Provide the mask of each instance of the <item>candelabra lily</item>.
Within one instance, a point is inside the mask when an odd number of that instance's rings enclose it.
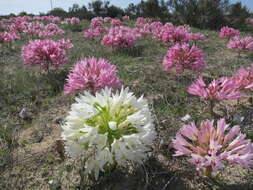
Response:
[[[210,84],[206,85],[204,81],[202,76],[201,76],[188,88],[187,92],[190,94],[198,96],[204,99],[209,100],[210,104],[210,110],[211,114],[215,115],[213,109],[216,101],[227,100],[236,99],[240,98],[242,96],[233,80],[224,77],[216,80],[213,80]]]
[[[187,69],[195,71],[201,71],[204,69],[205,65],[204,55],[202,51],[198,49],[195,45],[191,46],[188,44],[185,43],[181,45],[179,44],[177,44],[169,49],[165,57],[164,58],[163,63],[165,70],[169,70],[175,67],[176,71],[179,72],[185,70],[183,69]]]
[[[104,171],[114,165],[122,166],[126,166],[127,160],[136,163],[141,163],[145,160],[155,137],[156,133],[154,128],[153,119],[146,100],[143,97],[137,98],[127,89],[123,88],[115,93],[112,93],[111,89],[106,88],[101,91],[93,95],[86,91],[83,95],[76,99],[76,103],[72,105],[71,110],[66,119],[66,123],[61,127],[63,128],[62,137],[65,142],[66,153],[73,158],[77,158],[81,155],[85,156],[89,155],[91,151],[95,153],[85,161],[85,174],[94,174],[97,180],[100,171]]]
[[[196,168],[202,175],[210,177],[214,174],[220,169],[224,167],[226,163],[233,163],[238,164],[244,167],[249,168],[253,166],[253,144],[250,140],[246,139],[246,135],[240,132],[240,127],[238,126],[229,127],[229,124],[225,123],[225,119],[220,119],[215,125],[214,121],[207,120],[202,122],[198,128],[194,122],[189,125],[184,125],[179,131],[176,135],[175,139],[173,139],[173,145],[176,151],[174,156],[185,156],[190,157],[189,162],[195,165]]]
[[[68,77],[67,82],[65,85],[64,89],[64,93],[67,94],[71,93],[78,90],[87,90],[92,93],[95,94],[96,91],[101,90],[101,89],[106,87],[113,88],[117,88],[121,86],[121,83],[117,76],[117,71],[116,66],[112,65],[108,60],[102,59],[97,59],[93,57],[89,58],[87,58],[83,59],[75,64],[75,65]]]
[[[39,65],[43,70],[48,71],[49,71],[50,67],[50,65],[56,67],[54,68],[58,68],[61,64],[63,64],[67,63],[68,59],[66,55],[66,50],[72,48],[73,44],[68,40],[67,41],[63,40],[56,41],[50,40],[30,40],[28,44],[23,46],[22,49],[22,57],[25,64],[26,65],[30,66]]]

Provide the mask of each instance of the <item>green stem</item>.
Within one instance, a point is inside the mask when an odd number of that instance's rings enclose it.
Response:
[[[214,109],[215,104],[214,100],[210,100],[210,112],[213,118],[214,116],[215,118],[215,114]]]

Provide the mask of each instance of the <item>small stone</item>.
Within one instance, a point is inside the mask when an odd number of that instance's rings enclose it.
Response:
[[[188,114],[185,115],[185,116],[180,119],[185,122],[191,119],[191,116]]]
[[[60,157],[63,161],[65,158],[65,156],[64,143],[62,139],[57,139],[55,142],[56,146],[56,150],[60,156]]]
[[[235,114],[233,117],[233,121],[237,123],[241,123],[244,119],[244,117],[239,114]]]
[[[60,117],[56,118],[56,120],[55,118],[54,123],[59,124],[63,124],[64,123],[64,119]]]
[[[31,115],[26,108],[23,108],[19,113],[19,117],[25,120],[32,118],[31,117]]]

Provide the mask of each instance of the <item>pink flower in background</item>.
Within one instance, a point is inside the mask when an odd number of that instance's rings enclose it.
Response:
[[[191,46],[188,44],[185,43],[181,45],[179,44],[177,44],[169,49],[167,53],[164,58],[163,63],[165,70],[169,70],[175,67],[176,71],[178,71],[179,72],[184,70],[185,69],[196,71],[201,71],[204,69],[205,65],[204,55],[202,51],[200,50],[195,46]]]
[[[105,17],[103,20],[103,21],[108,23],[111,22],[112,18],[110,17]]]
[[[152,32],[153,34],[153,38],[156,39],[162,40],[163,34],[164,32],[172,30],[173,26],[173,24],[169,23],[164,24],[166,25],[157,25],[157,29],[155,25]]]
[[[31,23],[27,23],[26,27],[24,28],[22,32],[29,35],[37,35],[44,29],[45,25],[41,23],[37,22],[29,22]]]
[[[117,71],[116,66],[113,65],[108,61],[104,59],[97,59],[93,57],[91,58],[86,58],[76,63],[74,67],[68,76],[67,82],[65,85],[64,90],[64,94],[68,94],[78,90],[88,90],[92,93],[94,93],[106,87],[113,88],[117,88],[121,86],[121,83],[117,76]]]
[[[189,42],[188,30],[189,29],[184,27],[180,26],[182,27],[178,26],[180,27],[168,27],[168,29],[163,31],[162,36],[162,41],[168,43],[182,43],[186,42],[185,43]]]
[[[130,17],[127,15],[126,15],[122,17],[122,19],[125,23],[126,22],[130,21]]]
[[[58,25],[51,23],[46,25],[45,26],[42,31],[41,30],[38,34],[38,36],[42,38],[46,38],[51,37],[57,35],[63,35],[64,33],[64,31],[58,27]]]
[[[103,25],[103,21],[105,20],[101,17],[96,17],[91,20],[90,28],[102,27]]]
[[[21,51],[23,60],[25,64],[30,66],[39,65],[43,70],[48,71],[49,71],[49,66],[51,65],[55,67],[56,68],[61,65],[67,63],[68,59],[66,56],[66,49],[73,47],[73,46],[70,41],[61,40],[57,41],[49,40],[30,40],[28,44],[23,46]]]
[[[75,24],[79,24],[80,23],[80,19],[76,17],[71,17],[73,18],[65,18],[64,21],[70,24],[74,25]]]
[[[149,18],[138,17],[136,20],[136,26],[141,27],[145,24],[147,23],[151,23],[153,21],[151,20],[153,19]]]
[[[44,21],[56,23],[61,21],[61,18],[56,16],[36,16],[32,18],[35,20],[42,21]]]
[[[230,27],[226,26],[225,26],[221,28],[219,35],[220,38],[225,38],[230,39],[232,38],[240,35],[240,31]]]
[[[92,38],[104,36],[102,35],[107,32],[107,28],[106,28],[102,26],[98,26],[95,28],[88,28],[88,29],[84,31],[83,36],[86,38]]]
[[[124,24],[121,20],[117,19],[111,19],[111,21],[110,22],[113,27],[118,26],[120,26]]]
[[[202,97],[202,98],[212,100],[222,100],[237,99],[241,97],[242,96],[240,92],[238,90],[237,86],[234,82],[234,81],[228,78],[222,78],[215,80],[214,80],[209,84],[208,85],[203,81],[203,77],[201,76],[188,88],[187,92],[190,94]]]
[[[204,34],[198,33],[190,33],[188,34],[188,38],[189,40],[198,41],[202,41],[206,39],[206,36]]]
[[[238,72],[232,77],[231,76],[231,80],[234,82],[235,86],[239,89],[243,89],[246,90],[251,89],[252,91],[253,87],[253,63],[250,67],[244,68],[245,67],[240,68]]]
[[[247,24],[253,24],[253,18],[247,18],[246,21]]]
[[[173,145],[176,150],[174,156],[189,156],[190,158],[188,161],[196,166],[196,169],[201,171],[202,175],[209,176],[215,173],[220,169],[227,163],[234,163],[239,164],[247,168],[253,166],[253,145],[250,140],[246,139],[246,135],[242,134],[239,126],[233,126],[231,129],[224,119],[220,119],[215,126],[214,121],[207,120],[201,123],[198,129],[194,122],[189,125],[184,125],[177,134],[175,139],[173,139]]]
[[[249,36],[242,38],[241,38],[237,36],[238,37],[235,37],[228,42],[227,46],[229,49],[233,49],[237,51],[240,51],[253,50],[253,38]]]
[[[128,27],[120,26],[118,27],[116,27],[110,28],[109,33],[104,36],[101,42],[102,45],[109,46],[116,48],[129,48],[134,46],[138,37],[140,37],[140,33],[138,31],[140,30],[136,30]]]
[[[9,43],[16,40],[20,39],[20,37],[17,33],[11,32],[0,32],[0,43]]]

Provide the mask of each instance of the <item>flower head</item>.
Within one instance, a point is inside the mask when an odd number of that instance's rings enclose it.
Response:
[[[247,37],[241,38],[237,36],[235,37],[228,42],[227,46],[229,49],[233,49],[237,51],[242,51],[253,50],[253,38],[249,36]]]
[[[226,162],[235,163],[239,164],[245,167],[253,166],[253,145],[250,140],[247,140],[245,135],[240,132],[240,126],[234,126],[230,129],[228,124],[226,124],[225,119],[220,119],[215,126],[214,121],[207,120],[201,123],[199,128],[196,127],[195,123],[191,123],[190,125],[184,125],[177,134],[175,139],[173,139],[173,145],[176,150],[174,156],[180,156],[185,155],[190,157],[189,162],[195,165],[197,169],[202,171],[206,176],[211,175],[205,172],[208,171],[214,174],[218,170],[223,167]]]
[[[205,63],[204,56],[203,52],[193,45],[193,46],[183,43],[185,44],[179,45],[181,44],[177,44],[169,49],[166,56],[164,58],[163,63],[165,70],[169,70],[175,67],[177,71],[182,71],[185,69],[187,69],[195,71],[200,71],[204,69]]]
[[[102,45],[109,46],[117,48],[126,48],[133,47],[135,44],[138,37],[140,37],[140,33],[134,29],[127,27],[121,26],[116,27],[110,28],[109,33],[104,36],[101,42]]]
[[[239,36],[240,35],[240,31],[230,27],[226,26],[225,26],[221,28],[219,35],[220,38],[225,38],[229,39],[235,37],[235,36]]]
[[[188,88],[187,92],[190,94],[202,97],[202,98],[212,100],[220,100],[237,99],[241,97],[241,93],[237,90],[237,87],[233,81],[228,78],[222,78],[215,80],[214,80],[209,84],[208,85],[206,84],[205,83],[202,76],[201,76]]]
[[[57,41],[49,40],[31,40],[30,39],[29,44],[23,46],[22,49],[22,57],[25,64],[31,66],[36,65],[40,65],[42,69],[48,71],[49,67],[49,65],[51,65],[57,68],[59,65],[64,64],[69,60],[66,56],[66,49],[73,47],[72,43],[68,40],[69,41],[61,40]]]
[[[117,76],[117,70],[115,66],[113,65],[108,61],[104,59],[97,59],[93,57],[91,58],[86,58],[76,63],[69,75],[66,83],[64,89],[64,93],[67,94],[71,93],[78,90],[88,90],[93,93],[106,87],[113,88],[117,88],[121,86],[121,83]]]
[[[239,89],[245,89],[243,90],[251,89],[252,91],[253,87],[253,64],[249,67],[245,68],[243,67],[239,69],[239,70],[231,79],[237,87]]]
[[[71,157],[75,158],[82,154],[86,156],[92,151],[95,152],[93,156],[88,158],[85,164],[86,173],[94,173],[96,178],[98,177],[100,171],[104,171],[105,167],[112,164],[117,164],[120,166],[126,166],[127,161],[131,161],[141,163],[146,157],[146,153],[149,149],[155,137],[156,132],[155,131],[151,114],[147,102],[143,97],[137,98],[127,89],[122,89],[120,92],[112,93],[110,89],[106,88],[92,96],[88,91],[76,99],[77,103],[73,104],[66,123],[62,127],[63,129],[62,136],[65,141],[65,145],[66,151]]]

